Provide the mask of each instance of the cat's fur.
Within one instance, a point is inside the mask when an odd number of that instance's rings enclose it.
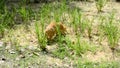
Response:
[[[65,35],[67,31],[65,25],[64,27],[63,23],[60,23],[52,22],[46,27],[45,32],[45,34],[48,40],[52,40],[57,36],[55,35],[59,35],[58,34],[57,28],[63,36],[64,35]]]

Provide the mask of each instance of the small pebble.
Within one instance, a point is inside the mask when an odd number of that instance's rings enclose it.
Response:
[[[10,54],[15,54],[16,52],[12,49],[10,50],[9,51]]]
[[[3,42],[0,42],[0,47],[4,46],[3,45]]]

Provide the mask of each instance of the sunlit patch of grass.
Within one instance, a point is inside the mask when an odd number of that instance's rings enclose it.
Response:
[[[94,18],[91,20],[90,20],[86,18],[84,24],[83,23],[83,27],[85,23],[86,24],[86,28],[89,40],[90,39],[91,41],[92,35],[92,28],[93,30],[92,26],[94,22]]]
[[[119,39],[119,30],[117,26],[110,24],[108,25],[107,23],[105,29],[104,27],[105,32],[107,35],[108,41],[110,45],[111,49],[112,48],[116,47],[117,44]]]
[[[98,47],[94,45],[86,42],[85,41],[81,42],[79,39],[74,46],[74,48],[76,55],[80,55],[86,53],[87,51],[96,52],[97,48]]]
[[[86,61],[82,62],[79,58],[77,65],[77,68],[119,68],[119,66],[120,66],[118,61],[113,61],[107,62],[109,61],[103,62],[94,62]]]
[[[85,35],[85,31],[87,30],[88,38],[91,39],[92,28],[92,24],[94,20],[95,19],[89,20],[88,18],[84,17],[82,11],[81,11],[77,9],[74,10],[76,11],[73,11],[72,15],[73,19],[72,26],[73,24],[74,31],[76,34],[77,36],[78,34],[82,36]]]
[[[101,44],[101,42],[104,37],[104,31],[102,30],[103,26],[103,22],[104,24],[106,20],[106,17],[104,16],[100,16],[99,20],[100,22],[99,27],[98,25],[98,30],[99,40],[99,44]]]
[[[74,10],[72,14],[73,20],[73,24],[72,24],[76,33],[79,33],[79,29],[83,28],[81,27],[82,25],[82,12],[77,9],[75,9],[75,12]]]
[[[68,57],[72,58],[72,56],[80,56],[85,53],[89,51],[93,52],[94,54],[96,52],[98,48],[96,48],[98,47],[93,44],[91,44],[87,42],[81,40],[80,37],[77,37],[76,41],[72,42],[74,41],[71,41],[69,37],[65,37],[64,41],[62,37],[62,43],[60,43],[59,42],[58,47],[55,51],[56,52],[53,52],[54,55],[60,58],[63,58]],[[63,42],[64,42],[64,43],[63,44]]]
[[[119,34],[119,29],[117,25],[115,23],[118,21],[115,21],[114,17],[114,13],[112,13],[109,18],[105,20],[106,21],[102,23],[102,28],[104,32],[105,36],[106,35],[108,42],[110,46],[110,48],[114,49],[117,45],[118,44],[119,36],[120,32]]]

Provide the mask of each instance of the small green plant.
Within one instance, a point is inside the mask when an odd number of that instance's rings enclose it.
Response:
[[[110,45],[111,48],[113,48],[117,45],[119,38],[119,31],[118,27],[112,24],[106,24],[105,29],[104,27],[105,32],[107,35],[108,41]]]
[[[87,30],[88,29],[87,25],[88,27],[89,22],[86,21],[89,21],[84,18],[81,23],[80,26],[80,31],[81,35],[85,35],[85,30]]]
[[[6,8],[8,7],[4,7],[4,14],[0,13],[0,23],[1,21],[0,26],[0,34],[3,38],[4,34],[4,32],[6,28],[13,28],[14,24],[15,26],[14,17],[14,11],[12,11],[14,9],[11,9],[11,12]]]
[[[10,12],[10,11],[6,9],[6,11],[3,17],[3,22],[6,28],[7,27],[13,27],[15,23],[14,20],[14,12]]]
[[[96,3],[96,5],[98,12],[102,12],[102,9],[106,4],[108,0],[97,0]]]
[[[27,22],[29,18],[28,14],[29,16],[29,13],[25,7],[21,7],[18,11],[20,15],[21,16],[23,21]]]
[[[92,35],[91,36],[92,33],[92,24],[94,20],[93,18],[91,22],[89,19],[86,19],[86,26],[88,27],[86,27],[88,35],[88,37],[91,41]]]
[[[83,54],[87,52],[88,51],[95,52],[96,50],[96,46],[91,44],[84,41],[85,42],[80,42],[78,40],[74,46],[74,48],[76,55],[81,56],[81,54]]]
[[[81,29],[82,23],[82,15],[81,11],[77,10],[79,9],[74,9],[76,10],[72,13],[73,21],[73,26],[76,33],[79,33],[79,29]]]
[[[83,54],[87,52],[88,51],[95,52],[96,50],[96,46],[92,45],[93,44],[88,43],[85,41],[81,41],[80,32],[78,35],[77,33],[77,37],[76,44],[75,42],[73,49],[74,47],[73,51],[74,50],[76,55],[81,56],[81,54]]]
[[[30,7],[26,10],[28,10],[28,14],[29,20],[34,20],[35,19],[35,15],[39,13],[37,12],[36,12],[31,8]]]
[[[82,46],[80,41],[80,37],[81,36],[77,35],[77,40],[74,48],[76,55],[81,55],[83,53],[81,49],[82,49]],[[84,50],[84,49],[83,48],[83,50]]]
[[[42,31],[40,31],[39,25],[37,21],[35,24],[35,28],[38,41],[38,43],[40,47],[42,50],[42,51],[46,51],[46,37],[44,35],[43,28],[42,26]],[[43,27],[43,24],[42,25]]]
[[[116,20],[115,22],[114,18],[114,14],[112,13],[106,22],[107,23],[104,23],[103,27],[104,33],[105,33],[108,40],[108,42],[111,48],[114,49],[114,46],[115,48],[117,44],[119,39],[119,29],[117,25],[115,25]]]
[[[64,38],[62,36],[61,40],[58,42],[58,48],[53,52],[53,55],[57,56],[57,57],[62,59],[66,57],[71,57],[70,52],[71,52],[71,50],[73,49],[72,44],[70,40],[68,37]],[[66,44],[65,43],[62,43],[66,41]],[[67,44],[67,45],[66,45]]]
[[[62,59],[66,58],[64,57],[69,57],[70,55],[70,54],[66,48],[65,45],[60,44],[58,49],[53,52],[53,56],[54,55],[59,58]]]
[[[100,16],[99,20],[100,22],[100,24],[98,26],[98,30],[99,40],[99,44],[101,44],[101,42],[104,36],[104,31],[102,30],[103,26],[103,23],[107,22],[106,21],[106,17],[104,16]]]

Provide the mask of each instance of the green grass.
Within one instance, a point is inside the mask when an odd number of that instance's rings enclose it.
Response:
[[[89,40],[91,40],[92,36],[92,26],[94,21],[94,17],[92,20],[90,20],[86,18],[85,21],[86,25],[83,29],[85,30],[86,29],[87,31]],[[86,28],[85,28],[85,27],[86,27]]]
[[[83,62],[80,60],[78,60],[77,67],[78,68],[119,68],[120,64],[119,66],[120,63],[117,61],[104,62],[93,62],[87,61]]]
[[[19,7],[20,8],[16,7],[13,3],[10,8],[5,4],[7,2],[3,0],[2,0],[0,4],[1,5],[0,8],[1,9],[0,14],[0,23],[1,21],[0,26],[1,29],[0,30],[0,35],[3,35],[5,30],[5,29],[9,29],[14,28],[14,25],[16,25],[18,20],[18,19],[17,20],[16,22],[16,18],[18,18],[19,18],[19,20],[22,24],[26,23],[25,24],[29,23],[27,22],[31,20],[30,19],[35,17],[35,13],[32,12],[34,11],[30,8],[26,8],[26,6],[24,6],[21,4],[20,3]]]
[[[29,17],[28,14],[30,14],[26,11],[29,11],[25,8],[27,7],[21,7],[18,11],[18,12],[22,18],[23,21],[27,22]]]
[[[78,37],[76,42],[74,46],[73,44],[73,48],[74,50],[76,55],[80,56],[85,53],[89,51],[94,52],[92,53],[96,52],[97,48],[96,46],[85,41],[81,41],[80,37]]]
[[[41,51],[45,51],[46,49],[46,38],[43,31],[43,26],[44,28],[43,23],[42,26],[42,30],[40,31],[39,25],[37,21],[35,24],[35,28],[38,41],[38,43],[40,47],[39,48],[43,50]],[[40,22],[42,23],[44,22]]]
[[[119,38],[119,32],[118,27],[111,24],[108,25],[107,23],[104,29],[105,31],[105,32],[107,35],[108,41],[111,48],[117,47],[115,46],[117,45]]]
[[[102,12],[103,7],[105,6],[108,1],[109,0],[97,0],[96,3],[96,7],[98,11],[98,12]]]
[[[66,38],[62,37],[62,38],[61,41],[62,39],[61,44],[59,41],[58,44],[58,48],[52,53],[57,57],[58,57],[62,59],[66,57],[73,58],[74,54],[76,56],[80,56],[85,53],[89,51],[93,52],[94,53],[100,48],[96,48],[98,47],[94,45],[94,44],[86,42],[87,41],[81,41],[81,38],[79,37],[76,38],[78,39],[74,42],[71,41],[69,37],[64,37]],[[67,43],[64,43],[65,42]]]
[[[102,39],[103,41],[104,35],[104,31],[102,30],[103,26],[103,22],[104,24],[106,20],[106,17],[101,15],[99,18],[100,23],[98,27],[99,32],[98,30],[99,40],[99,44],[101,44]]]
[[[0,14],[0,23],[1,21],[0,26],[0,34],[3,38],[4,34],[5,29],[9,29],[12,28],[15,23],[14,20],[14,12],[9,12],[7,8],[5,6],[5,10],[4,14]]]
[[[77,33],[79,33],[79,29],[83,27],[81,27],[82,21],[82,12],[77,9],[75,9],[75,12],[74,10],[72,14],[73,20],[72,24],[74,28],[74,31]]]
[[[1,8],[0,13],[4,13],[5,11],[5,7],[4,9],[5,5],[5,0],[1,0],[0,5],[0,10]]]
[[[107,39],[110,46],[110,48],[113,48],[114,49],[117,45],[118,43],[120,35],[119,35],[120,33],[119,32],[120,31],[117,25],[115,25],[115,23],[118,23],[117,21],[116,22],[114,17],[114,13],[111,13],[110,16],[108,18],[104,19],[104,21],[102,21],[102,23],[101,23],[101,28],[103,30],[103,33],[105,34],[106,37],[107,37]],[[105,18],[103,17],[103,18]],[[103,19],[102,19],[103,20]],[[119,24],[118,25],[119,25]]]

